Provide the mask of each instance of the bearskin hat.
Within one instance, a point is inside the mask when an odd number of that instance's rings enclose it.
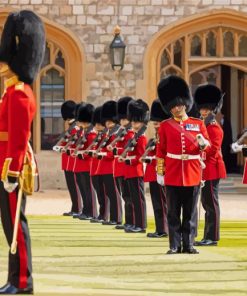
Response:
[[[77,114],[77,121],[82,122],[90,122],[91,124],[93,115],[95,109],[93,105],[91,104],[82,104],[79,108]]]
[[[96,123],[101,124],[102,124],[101,117],[101,112],[102,106],[97,106],[99,107],[96,107],[94,112],[93,114],[92,121],[93,125],[98,124]]]
[[[128,104],[132,99],[133,101],[133,98],[126,96],[121,98],[120,98],[117,103],[117,112],[118,120],[120,121],[122,119],[126,119],[127,117],[127,108]]]
[[[220,89],[216,86],[212,84],[205,84],[197,87],[197,88],[194,95],[194,99],[196,107],[198,110],[202,108],[207,108],[211,110],[214,110],[222,107],[221,101],[222,99],[222,94]]]
[[[44,56],[45,50],[45,32],[43,22],[34,12],[26,10],[21,11],[9,14],[9,15],[5,23],[1,38],[0,51],[0,61],[5,62],[9,67],[18,77],[22,81],[28,84],[32,84],[38,72]]]
[[[110,100],[106,102],[102,105],[101,114],[101,119],[104,124],[107,120],[110,120],[116,122],[117,120],[117,103],[115,101],[111,100]]]
[[[75,112],[76,104],[75,102],[71,100],[68,100],[64,102],[61,106],[61,114],[63,118],[63,120],[74,119],[75,117]]]
[[[149,108],[146,102],[145,102],[141,99],[137,99],[139,100],[134,100],[129,102],[127,108],[127,117],[129,121],[134,121],[143,122],[147,123],[149,120]]]
[[[164,111],[161,105],[159,100],[157,99],[155,100],[154,100],[151,106],[150,119],[151,121],[155,121],[160,122],[166,119],[170,118],[170,116],[166,113]]]
[[[169,113],[172,108],[176,106],[181,104],[186,106],[186,111],[189,112],[193,104],[193,99],[191,95],[189,87],[185,81],[181,78],[175,75],[170,75],[160,81],[158,87],[158,96],[162,106],[164,110],[168,113]]]

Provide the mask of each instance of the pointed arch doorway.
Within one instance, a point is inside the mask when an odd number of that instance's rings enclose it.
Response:
[[[192,86],[192,91],[199,84],[203,82],[209,81],[219,86],[226,94],[224,101],[223,111],[226,117],[232,122],[233,134],[233,139],[235,139],[242,128],[247,126],[247,14],[228,9],[214,10],[183,19],[167,26],[155,35],[149,43],[145,52],[144,65],[144,77],[143,84],[146,88],[145,97],[150,104],[157,95],[156,87],[161,78],[169,74],[175,74],[181,76]],[[237,161],[242,164],[242,158]]]

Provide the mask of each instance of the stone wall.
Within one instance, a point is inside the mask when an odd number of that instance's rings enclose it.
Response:
[[[214,9],[227,8],[243,12],[247,12],[247,0],[101,0],[97,1],[91,0],[0,0],[0,8],[23,9],[28,9],[33,10],[42,16],[70,29],[78,36],[85,50],[86,58],[87,97],[89,101],[98,104],[110,98],[116,98],[123,95],[131,95],[135,97],[137,95],[138,81],[143,79],[143,61],[146,46],[155,33],[162,29],[166,25],[188,16]],[[121,35],[127,45],[126,52],[125,66],[119,77],[112,71],[109,61],[109,45],[113,38],[112,32],[116,24],[120,24],[122,31]]]

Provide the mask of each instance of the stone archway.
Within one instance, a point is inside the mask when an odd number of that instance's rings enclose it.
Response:
[[[189,60],[189,40],[187,37],[189,34],[198,32],[207,29],[223,26],[236,30],[247,31],[247,15],[243,13],[228,9],[223,9],[219,10],[213,10],[185,18],[169,25],[154,35],[154,36],[149,43],[146,49],[144,59],[144,80],[139,82],[139,88],[145,89],[144,97],[150,104],[157,94],[156,88],[160,79],[159,76],[159,65],[163,51],[166,45],[176,41],[183,37],[184,37],[185,47],[185,59]],[[201,67],[204,68],[208,64],[219,63],[238,68],[246,72],[247,70],[247,59],[235,58],[220,58],[216,56],[214,59],[206,59],[201,62],[197,60],[193,70],[189,68],[186,62],[183,71],[183,77],[188,81],[191,74],[196,71]]]

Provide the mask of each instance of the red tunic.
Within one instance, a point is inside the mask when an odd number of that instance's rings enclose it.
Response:
[[[166,120],[161,123],[158,134],[159,135],[159,139],[157,143],[157,158],[161,158],[164,159],[165,173],[165,184],[175,186],[195,186],[200,184],[202,174],[202,170],[199,159],[190,159],[184,160],[171,158],[166,154],[181,155],[192,155],[197,158],[200,153],[200,149],[196,139],[196,134],[202,134],[204,138],[209,139],[206,128],[202,120],[190,117],[185,120],[177,121],[172,118]]]
[[[75,157],[75,161],[74,172],[89,172],[90,170],[92,159],[89,155],[85,154],[83,154],[83,159],[79,159],[78,157]],[[91,131],[87,136],[87,140],[84,144],[83,148],[80,150],[86,150],[88,147],[92,142],[96,136],[96,132],[95,131]]]
[[[0,171],[2,172],[3,165],[6,158],[12,158],[12,161],[9,167],[9,170],[15,172],[20,172],[22,169],[25,155],[27,150],[28,142],[30,138],[30,133],[31,125],[36,109],[35,99],[31,88],[29,85],[19,81],[16,76],[7,81],[9,85],[5,91],[0,102]]]
[[[133,151],[128,152],[127,156],[135,156],[135,158],[130,160],[130,165],[126,165],[126,172],[125,177],[126,179],[138,177],[143,177],[144,175],[143,167],[143,163],[139,161],[142,155],[144,154],[146,145],[147,143],[147,139],[145,135],[141,135],[138,139],[137,142],[136,146],[135,146]]]
[[[213,180],[222,178],[226,178],[226,170],[221,151],[221,147],[223,138],[223,131],[219,124],[215,121],[214,121],[207,125],[207,130],[211,144],[211,145],[207,150],[207,152],[202,154],[205,154],[206,158],[204,161],[206,167],[203,171],[203,180]]]
[[[61,156],[62,162],[62,170],[71,171],[73,171],[74,167],[75,160],[74,157],[71,156],[64,152],[63,151]],[[76,127],[72,129],[70,133],[72,135],[76,134],[78,132],[79,128],[80,127],[74,126]],[[64,142],[61,146],[65,146],[67,143],[68,142]]]
[[[114,156],[112,152],[113,151],[108,151],[106,147],[114,138],[116,136],[112,135],[109,139],[109,140],[105,147],[101,148],[100,153],[105,153],[105,156],[101,159],[99,161],[96,173],[94,174],[99,175],[113,174],[113,166]],[[102,138],[102,142],[106,136],[105,134]]]
[[[247,159],[245,159],[245,164],[243,176],[243,181],[242,179],[243,184],[247,184]]]
[[[144,176],[144,182],[156,182],[157,178],[156,173],[156,159],[152,159],[151,163],[148,163],[146,166],[146,168]],[[149,152],[148,155],[150,157],[155,157],[156,153],[156,147],[155,149]]]
[[[113,171],[114,177],[124,177],[126,174],[126,164],[123,162],[118,162],[118,156],[123,152],[124,148],[124,146],[128,143],[129,139],[133,138],[134,134],[135,133],[131,130],[128,130],[125,136],[124,137],[123,141],[118,142],[116,145],[117,150],[117,154],[115,157],[114,162],[114,166]]]

